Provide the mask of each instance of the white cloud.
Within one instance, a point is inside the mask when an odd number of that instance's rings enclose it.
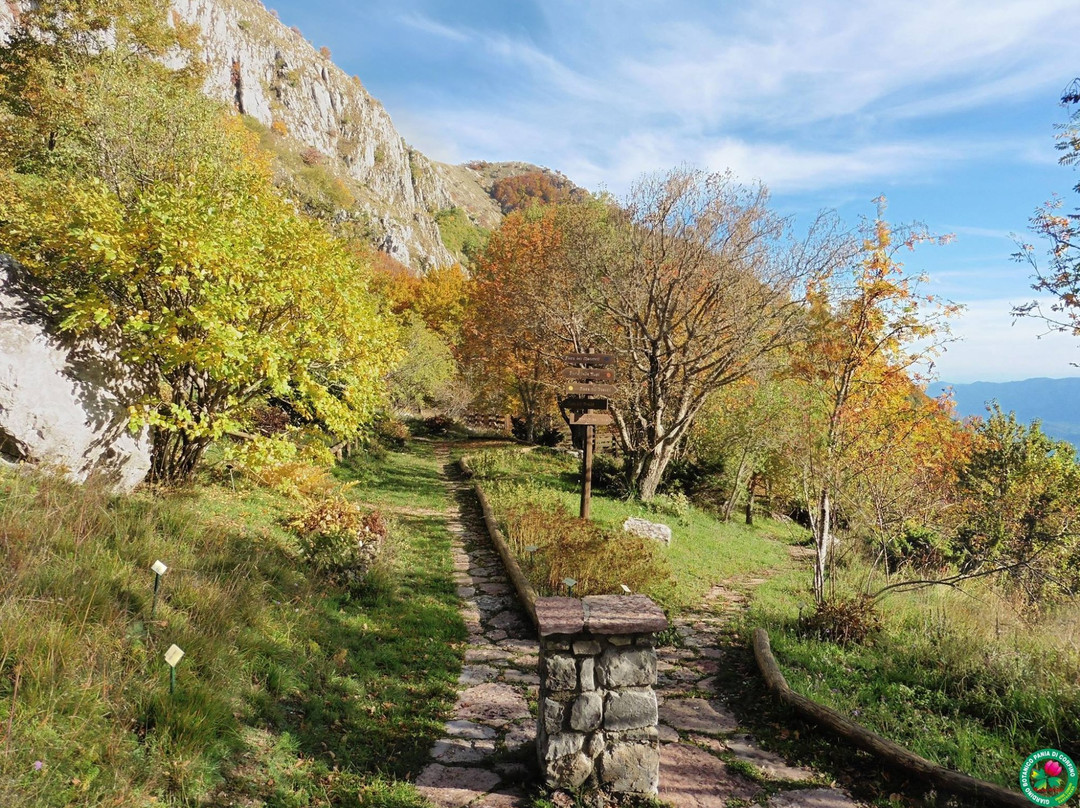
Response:
[[[471,35],[468,31],[443,24],[425,15],[413,12],[408,14],[399,15],[398,19],[402,24],[446,40],[463,43],[471,40]]]
[[[970,302],[964,314],[953,323],[953,333],[960,340],[949,345],[946,352],[937,360],[934,373],[938,378],[955,383],[978,381],[1003,381],[1043,376],[1052,377],[1075,375],[1076,371],[1070,363],[1080,361],[1080,340],[1072,336],[1047,332],[1046,324],[1031,318],[1014,319],[1011,314],[1012,307],[1026,300],[995,299]]]
[[[435,157],[506,154],[559,166],[590,188],[602,183],[622,190],[637,174],[685,161],[714,168],[732,167],[744,179],[760,178],[775,190],[805,191],[933,177],[950,166],[995,155],[1007,160],[1052,162],[1053,148],[987,134],[978,140],[941,130],[931,139],[892,127],[1001,103],[1039,88],[1052,96],[1074,68],[1072,36],[1080,26],[1080,5],[1073,0],[986,2],[954,0],[900,7],[888,0],[852,5],[833,0],[804,4],[760,3],[735,11],[686,3],[581,3],[565,1],[542,5],[551,37],[448,26],[416,13],[401,18],[404,23],[442,38],[458,55],[490,61],[490,90],[500,101],[462,91],[424,109],[447,148]]]

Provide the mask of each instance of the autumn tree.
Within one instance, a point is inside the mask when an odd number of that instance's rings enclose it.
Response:
[[[518,382],[526,381],[532,396],[552,387],[551,373],[560,354],[591,348],[618,355],[619,393],[611,400],[620,446],[628,461],[626,469],[629,489],[649,500],[709,394],[751,373],[765,356],[791,340],[799,321],[804,282],[834,264],[846,241],[823,223],[802,244],[791,241],[785,222],[769,210],[765,190],[740,187],[728,175],[678,169],[639,181],[624,206],[603,198],[583,204],[555,205],[510,216],[492,239],[477,272],[482,305],[473,321],[509,327],[503,345],[518,354]]]
[[[1014,315],[1040,317],[1051,329],[1080,336],[1080,209],[1065,213],[1065,202],[1056,196],[1037,210],[1030,222],[1030,229],[1049,244],[1047,266],[1039,265],[1034,245],[1023,243],[1014,257],[1029,264],[1033,271],[1035,281],[1032,287],[1036,292],[1046,292],[1055,299],[1045,311],[1037,300],[1014,308]],[[1075,167],[1080,164],[1080,79],[1075,79],[1063,94],[1061,100],[1062,105],[1072,109],[1068,122],[1060,126],[1056,147],[1063,153],[1059,160],[1060,164]],[[1080,183],[1073,189],[1080,194]]]
[[[598,338],[606,337],[606,348],[619,355],[620,393],[616,396],[614,413],[620,446],[626,456],[628,485],[644,500],[654,496],[667,467],[711,393],[750,374],[773,352],[791,341],[800,325],[804,285],[831,268],[844,253],[846,241],[830,222],[819,221],[804,242],[792,241],[786,222],[769,209],[766,190],[739,186],[730,176],[682,168],[643,178],[633,189],[624,207],[616,257],[608,264],[593,262],[584,269],[590,304],[608,321]]]
[[[138,173],[143,165],[161,167],[178,148],[178,165],[191,156],[191,140],[185,141],[186,127],[179,126],[169,143],[161,143],[178,94],[197,89],[201,79],[201,62],[196,56],[198,29],[172,17],[166,0],[89,0],[77,3],[43,0],[23,8],[16,30],[0,49],[0,158],[20,172],[41,174],[53,171],[117,181],[112,175]],[[157,108],[141,103],[129,108],[129,97],[143,93],[148,83],[164,94]],[[162,63],[166,59],[185,63],[181,70],[171,70]],[[152,129],[158,137],[146,137]]]
[[[501,204],[504,214],[536,205],[556,204],[582,200],[584,196],[564,176],[551,177],[546,172],[538,170],[499,179],[492,186],[491,195]]]
[[[538,211],[511,213],[492,236],[474,268],[473,291],[465,322],[461,352],[464,360],[478,373],[482,396],[498,402],[504,390],[509,392],[523,416],[528,440],[532,440],[541,415],[553,407],[556,365],[537,306],[537,291],[550,276],[551,261],[562,241],[554,225],[553,211]]]
[[[973,452],[958,475],[964,519],[957,533],[955,551],[960,571],[968,575],[1001,568],[1007,585],[1029,609],[1038,609],[1042,604],[1080,593],[1080,468],[1073,446],[1044,435],[1037,421],[1025,426],[994,404],[975,430]]]
[[[952,417],[952,403],[945,397],[929,398],[914,380],[893,374],[875,396],[873,407],[862,407],[852,415],[853,448],[837,493],[837,508],[842,511],[850,532],[862,535],[888,580],[904,564],[924,568],[943,567],[948,560],[947,539],[953,532],[957,515],[957,476],[970,451],[970,431]]]
[[[895,230],[884,220],[884,202],[880,199],[877,218],[867,225],[857,263],[850,275],[839,271],[811,286],[806,316],[807,338],[793,360],[793,373],[805,382],[806,400],[801,412],[807,424],[802,480],[815,544],[814,593],[819,602],[824,599],[827,564],[834,541],[834,514],[837,498],[870,457],[868,447],[888,444],[904,410],[893,399],[910,394],[910,372],[933,353],[948,329],[945,318],[957,310],[920,291],[923,276],[908,274],[896,257],[897,250],[933,239],[922,228],[912,227]]]
[[[0,113],[6,133],[23,128],[26,136],[6,141],[0,161],[0,244],[12,254],[64,331],[76,338],[90,337],[112,349],[137,387],[130,402],[133,426],[152,428],[152,479],[174,483],[189,477],[209,443],[237,425],[236,416],[247,403],[271,394],[337,435],[351,435],[373,415],[397,350],[395,337],[367,290],[367,273],[320,224],[304,217],[273,188],[268,160],[240,121],[197,93],[186,75],[174,73],[152,58],[170,50],[145,52],[124,32],[138,24],[139,37],[169,27],[163,6],[147,2],[135,5],[164,28],[143,27],[140,16],[109,18],[117,4],[41,4],[0,58],[28,52],[32,62],[23,74],[0,77]],[[17,87],[31,87],[42,104],[18,102]],[[101,41],[113,36],[128,48],[102,51]],[[48,27],[69,17],[76,25],[71,33]],[[56,100],[68,96],[68,109]]]

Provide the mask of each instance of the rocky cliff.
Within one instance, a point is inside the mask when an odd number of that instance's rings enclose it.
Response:
[[[206,92],[234,105],[242,113],[295,138],[327,156],[329,166],[355,180],[361,189],[359,204],[366,210],[382,239],[381,248],[415,269],[454,261],[441,242],[433,213],[454,204],[452,196],[429,160],[404,142],[383,106],[368,93],[357,78],[349,77],[293,29],[288,28],[256,0],[173,0],[174,9],[185,21],[197,24],[203,31],[203,57],[208,65]]]
[[[321,153],[328,169],[351,180],[359,208],[367,216],[379,247],[415,270],[454,262],[454,258],[443,245],[434,216],[437,211],[454,206],[463,207],[477,223],[491,228],[502,214],[483,188],[478,175],[467,167],[437,164],[404,142],[383,106],[367,92],[358,78],[348,76],[297,31],[286,26],[257,0],[172,0],[177,16],[202,28],[202,55],[207,65],[206,92],[230,104],[239,111]],[[13,30],[26,0],[0,0],[0,38]]]

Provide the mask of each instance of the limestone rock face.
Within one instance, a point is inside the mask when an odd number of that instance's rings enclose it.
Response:
[[[368,93],[358,79],[347,75],[296,31],[286,27],[256,0],[172,0],[179,17],[202,28],[203,56],[207,64],[206,93],[229,103],[268,126],[281,125],[291,135],[327,156],[335,167],[363,185],[369,196],[361,201],[384,238],[380,248],[414,268],[448,264],[455,259],[443,246],[432,212],[454,205],[440,174],[425,156],[407,146],[383,106]]]
[[[93,475],[105,478],[116,490],[129,490],[144,479],[150,467],[150,443],[147,431],[135,437],[127,429],[128,413],[123,401],[127,383],[97,345],[82,345],[75,349],[61,343],[34,309],[32,294],[20,288],[15,270],[7,256],[0,255],[0,456],[9,461],[28,461],[63,471],[71,479],[80,483]]]
[[[18,6],[10,0],[0,0],[0,35],[7,31],[12,30],[17,23],[19,11]]]

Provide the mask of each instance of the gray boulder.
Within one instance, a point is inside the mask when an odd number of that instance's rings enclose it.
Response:
[[[61,341],[38,308],[35,293],[20,283],[16,267],[8,256],[0,255],[0,458],[9,462],[28,462],[59,471],[73,481],[82,482],[92,476],[101,477],[116,490],[128,491],[144,479],[150,467],[150,443],[148,429],[134,436],[129,432],[126,402],[131,388],[120,367],[101,346],[85,343],[73,345]]]
[[[651,522],[642,518],[634,517],[628,517],[623,524],[623,530],[634,535],[651,539],[670,545],[672,538],[672,531],[670,527],[663,524]]]

